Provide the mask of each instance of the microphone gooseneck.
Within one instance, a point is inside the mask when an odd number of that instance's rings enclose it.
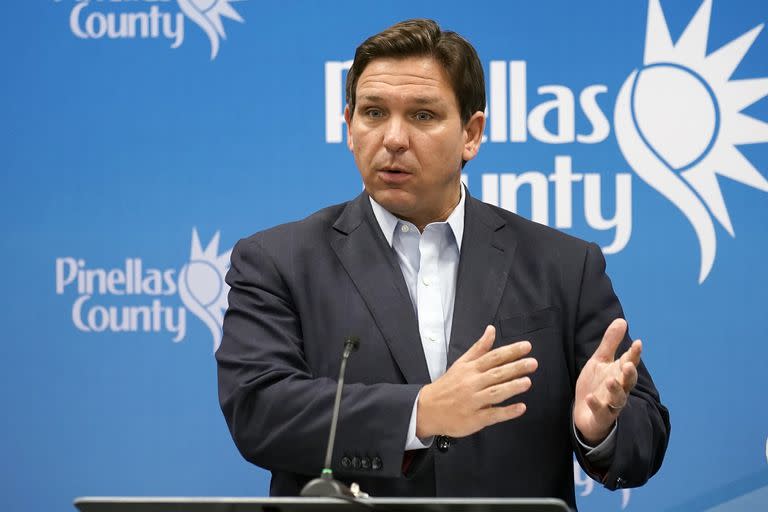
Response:
[[[336,392],[324,466],[320,477],[308,482],[301,491],[301,496],[324,497],[354,497],[353,492],[345,485],[334,479],[331,467],[333,449],[337,427],[342,392],[347,361],[351,353],[359,348],[359,338],[349,336],[345,340]]]

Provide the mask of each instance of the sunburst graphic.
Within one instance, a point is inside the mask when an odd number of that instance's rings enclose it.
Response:
[[[178,283],[179,295],[185,307],[199,318],[208,328],[212,335],[214,353],[221,343],[224,312],[228,306],[227,297],[229,288],[224,279],[229,266],[231,250],[218,255],[220,233],[216,232],[206,248],[202,249],[197,231],[193,228],[190,260],[182,269],[179,275]]]
[[[211,48],[211,60],[215,59],[218,53],[220,44],[220,39],[226,39],[226,34],[222,20],[222,16],[239,22],[244,24],[244,20],[231,4],[243,0],[178,0],[179,6],[183,13],[198,25],[203,30],[210,40]]]
[[[672,42],[666,20],[658,0],[649,1],[643,68],[632,72],[619,92],[614,115],[614,123],[619,146],[627,161],[639,176],[679,208],[692,225],[699,241],[701,254],[699,284],[704,281],[712,269],[716,252],[716,237],[713,216],[733,238],[735,234],[717,176],[724,177],[768,193],[768,181],[735,146],[768,142],[768,124],[743,114],[742,110],[768,95],[768,78],[729,80],[763,28],[762,23],[710,54],[706,54],[711,14],[712,0],[704,0],[676,43]]]

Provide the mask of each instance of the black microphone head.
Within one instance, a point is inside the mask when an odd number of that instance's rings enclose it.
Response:
[[[345,347],[349,348],[351,351],[355,351],[359,348],[360,342],[360,341],[359,337],[353,336],[348,336],[345,340]]]

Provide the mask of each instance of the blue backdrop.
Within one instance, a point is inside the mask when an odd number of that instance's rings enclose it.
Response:
[[[602,245],[634,336],[644,339],[644,357],[671,412],[673,432],[664,467],[645,488],[609,494],[574,468],[579,505],[586,510],[758,510],[768,508],[768,414],[766,403],[766,221],[768,217],[768,34],[762,31],[768,8],[763,0],[689,0],[458,2],[263,2],[256,0],[49,0],[6,4],[0,43],[4,50],[0,108],[0,194],[3,341],[0,345],[0,454],[0,509],[72,511],[71,500],[80,495],[266,495],[269,474],[243,461],[232,443],[217,404],[214,353],[226,291],[220,278],[236,239],[356,196],[362,186],[344,140],[342,83],[355,47],[366,37],[406,17],[431,17],[473,41],[486,68],[489,96],[487,141],[464,172],[471,194]]]

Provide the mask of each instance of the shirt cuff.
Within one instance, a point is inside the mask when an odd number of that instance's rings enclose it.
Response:
[[[573,423],[573,430],[576,438],[584,453],[585,457],[589,463],[597,467],[608,467],[612,461],[616,446],[616,440],[617,422],[615,422],[611,431],[605,439],[594,448],[583,441],[580,434]]]
[[[417,418],[419,393],[415,399],[409,424],[406,441],[405,450],[416,450],[429,448],[432,445],[433,437],[431,436],[422,440],[416,436],[416,422]]]

